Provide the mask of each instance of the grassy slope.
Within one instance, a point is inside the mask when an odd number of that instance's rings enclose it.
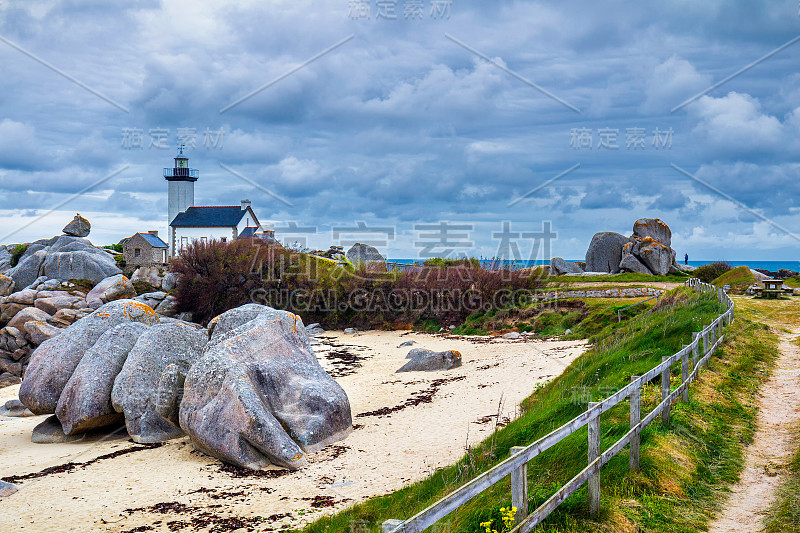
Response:
[[[618,310],[623,320],[627,320],[652,307],[656,302],[647,298],[586,298],[584,299],[562,299],[520,309],[493,310],[486,313],[475,313],[466,319],[465,323],[453,330],[453,334],[474,335],[488,335],[492,332],[504,332],[509,331],[532,332],[542,338],[557,336],[564,336],[568,329],[573,333],[565,337],[569,339],[592,339],[607,330],[614,329],[618,321]]]
[[[724,490],[735,480],[741,470],[743,445],[751,439],[754,431],[756,395],[775,358],[775,338],[762,326],[751,321],[742,313],[727,331],[727,344],[692,389],[690,403],[674,406],[671,429],[665,430],[656,422],[642,433],[641,471],[629,474],[627,448],[602,469],[603,511],[598,522],[588,519],[585,487],[566,501],[537,531],[557,532],[614,531],[694,532],[702,529],[719,505]],[[583,411],[588,400],[599,400],[629,382],[631,375],[644,373],[690,340],[690,333],[709,323],[721,309],[714,298],[678,289],[655,310],[642,314],[614,330],[610,327],[590,351],[578,358],[562,375],[533,393],[523,404],[523,415],[463,457],[459,462],[397,492],[369,500],[333,516],[320,519],[306,528],[306,532],[349,531],[351,523],[371,524],[371,531],[380,531],[380,524],[387,518],[408,518],[509,455],[510,446],[529,444]],[[528,470],[530,507],[538,506],[562,484],[586,466],[586,433],[583,429],[530,463]],[[510,504],[510,488],[507,480],[494,486],[447,518],[438,531],[479,532],[482,520],[494,520],[494,528],[501,532],[499,508]],[[627,431],[629,413],[625,402],[603,416],[601,424],[604,450]],[[642,390],[643,413],[649,412],[660,401],[659,385],[651,383]],[[679,383],[673,375],[673,388]]]
[[[742,293],[750,286],[756,282],[755,277],[747,266],[739,266],[723,274],[714,280],[712,284],[719,287],[723,287],[725,285],[730,285],[732,293]]]

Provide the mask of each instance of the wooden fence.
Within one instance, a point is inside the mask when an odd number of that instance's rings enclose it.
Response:
[[[640,432],[661,415],[663,425],[668,426],[671,406],[677,400],[688,401],[689,386],[723,341],[722,329],[731,323],[734,317],[734,303],[723,290],[691,278],[684,284],[704,293],[717,291],[719,301],[725,304],[726,310],[701,331],[693,334],[692,342],[671,356],[665,356],[660,364],[641,376],[632,376],[630,384],[600,402],[590,403],[587,410],[552,432],[527,446],[512,448],[510,457],[407,520],[387,520],[383,525],[383,533],[421,533],[493,485],[510,475],[512,490],[512,506],[516,507],[516,524],[511,533],[528,533],[587,481],[591,513],[596,515],[599,510],[601,490],[600,469],[626,446],[630,446],[630,470],[639,469]],[[534,511],[528,513],[527,481],[527,463],[584,426],[588,426],[588,465]],[[630,401],[630,430],[603,453],[600,449],[600,415],[626,399]],[[641,419],[641,387],[661,375],[662,402],[652,411]],[[674,390],[670,390],[670,372],[673,365],[679,363],[681,367],[681,384]]]

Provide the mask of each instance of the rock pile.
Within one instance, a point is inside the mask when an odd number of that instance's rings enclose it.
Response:
[[[174,319],[160,318],[149,306],[128,298],[108,302],[39,346],[30,356],[30,365],[19,392],[21,403],[34,414],[56,414],[35,428],[33,438],[37,442],[65,442],[87,432],[119,425],[123,419],[134,442],[161,442],[187,433],[197,449],[236,465],[257,470],[273,465],[294,469],[306,464],[305,453],[345,437],[352,429],[351,409],[345,392],[319,365],[300,317],[290,313],[251,303],[223,314],[211,321],[208,329]]]
[[[554,257],[551,261],[550,271],[553,275],[580,274],[587,272],[616,274],[622,272],[630,272],[646,274],[661,275],[689,270],[675,260],[675,252],[671,247],[671,231],[667,224],[657,218],[643,218],[635,222],[632,235],[628,237],[615,232],[599,232],[594,235],[585,256],[585,263],[569,263],[559,257]]]
[[[0,326],[5,326],[0,329],[0,387],[18,383],[24,375],[33,350],[71,325],[107,303],[122,299],[132,299],[153,309],[160,317],[175,317],[175,298],[165,292],[149,293],[137,296],[131,281],[120,273],[103,280],[87,293],[77,289],[74,283],[41,277],[25,288],[0,297]],[[0,287],[3,287],[3,276],[0,276]],[[177,318],[189,319],[185,315]],[[11,281],[12,291],[15,284]]]
[[[44,239],[28,244],[15,267],[7,269],[4,274],[11,277],[17,287],[26,287],[42,276],[51,279],[67,280],[74,279],[84,279],[96,283],[108,277],[121,273],[112,254],[96,247],[89,240],[76,236],[62,235],[48,239]]]
[[[41,277],[28,287],[4,297],[0,297],[0,323],[5,325],[0,331],[0,386],[17,383],[24,373],[34,349],[47,340],[59,334],[65,328],[93,311],[86,303],[86,293],[76,290],[74,284],[57,280],[47,280]]]

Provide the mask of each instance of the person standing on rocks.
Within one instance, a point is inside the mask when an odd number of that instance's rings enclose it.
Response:
[[[686,265],[688,265],[688,253],[686,253],[684,259],[685,266]]]

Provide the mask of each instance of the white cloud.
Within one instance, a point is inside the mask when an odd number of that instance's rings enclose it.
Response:
[[[664,113],[682,102],[686,99],[702,91],[711,85],[713,81],[711,75],[699,73],[689,61],[680,57],[673,55],[665,61],[654,67],[646,85],[646,99],[642,106],[643,111],[649,113]]]
[[[743,152],[772,151],[780,149],[781,144],[786,141],[780,120],[761,111],[761,106],[758,99],[747,94],[731,92],[726,96],[719,98],[704,96],[690,106],[691,113],[700,120],[693,133],[707,142],[715,150]]]

